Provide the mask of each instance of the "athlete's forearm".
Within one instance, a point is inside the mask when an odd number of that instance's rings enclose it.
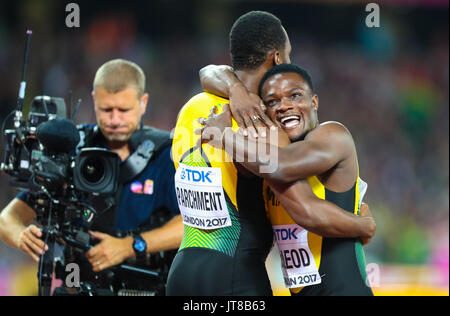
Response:
[[[147,252],[150,253],[175,249],[179,248],[183,236],[184,226],[182,222],[181,214],[173,218],[164,225],[160,227],[144,233],[143,232],[142,237],[146,240],[147,246]]]
[[[243,167],[255,175],[268,180],[283,183],[288,183],[283,179],[279,168],[278,157],[280,153],[280,147],[270,144],[267,139],[251,139],[233,131],[231,128],[226,128],[222,135],[222,141],[223,149],[237,162]],[[269,131],[268,134],[268,139],[277,137],[277,133]],[[272,143],[276,143],[272,139]]]
[[[332,167],[334,159],[332,152],[328,152],[313,142],[302,142],[302,144],[297,143],[290,145],[281,145],[279,140],[285,136],[279,137],[280,131],[270,132],[269,137],[274,138],[270,140],[260,138],[256,139],[243,136],[235,132],[230,128],[226,128],[223,133],[222,142],[225,151],[247,169],[256,175],[265,179],[285,184],[289,183],[322,173]],[[273,139],[278,139],[278,143],[273,141]],[[276,136],[272,136],[274,132]]]
[[[254,174],[265,179],[281,183],[289,183],[299,179],[290,178],[285,176],[282,161],[280,161],[280,157],[284,156],[283,149],[273,143],[280,145],[280,139],[278,131],[273,132],[273,131],[268,132],[268,139],[252,139],[235,132],[230,127],[224,130],[222,139],[223,149],[245,168]],[[278,142],[273,140],[278,137]]]
[[[334,204],[328,201],[320,199],[313,194],[309,184],[305,181],[299,181],[291,185],[283,185],[268,181],[270,186],[277,196],[283,206],[294,221],[299,225],[311,232],[324,237],[337,238],[354,238],[358,237],[367,238],[371,238],[375,234],[376,226],[372,217],[368,217],[358,216],[346,211]]]
[[[372,217],[363,217],[355,215],[340,208],[334,204],[325,200],[315,199],[315,201],[309,201],[309,222],[305,225],[301,217],[297,215],[296,220],[301,226],[314,233],[323,237],[338,238],[354,238],[358,237],[365,238],[372,238],[375,232],[375,225]]]
[[[223,97],[227,98],[231,95],[232,89],[245,88],[239,79],[235,75],[232,68],[230,66],[222,65],[219,66],[215,65],[208,65],[200,70],[199,73],[202,89],[207,92]]]

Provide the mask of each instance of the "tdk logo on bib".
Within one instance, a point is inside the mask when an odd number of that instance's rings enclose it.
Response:
[[[286,287],[291,288],[295,288],[308,286],[321,283],[321,278],[315,260],[314,256],[309,247],[308,235],[308,231],[296,224],[287,224],[285,225],[274,225],[273,229],[279,251],[283,275]]]
[[[284,229],[274,229],[275,239],[278,241],[293,240],[297,240],[298,238],[296,234],[297,232],[298,227],[293,228],[295,229],[290,228]]]
[[[180,163],[175,175],[175,189],[179,207],[185,225],[201,229],[218,229],[232,225],[222,184],[222,172],[220,168],[206,167],[191,167],[184,164]]]
[[[203,171],[193,170],[192,169],[182,168],[180,178],[183,180],[191,181],[193,182],[212,183],[212,180],[210,179],[211,171],[206,171],[208,172]]]
[[[181,168],[181,172],[180,177],[183,181],[184,180],[186,179],[186,172],[185,168]]]

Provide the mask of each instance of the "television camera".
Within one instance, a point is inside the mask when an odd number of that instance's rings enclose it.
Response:
[[[36,211],[38,223],[43,226],[43,239],[50,249],[40,257],[38,276],[39,284],[39,295],[49,295],[54,271],[57,278],[63,278],[64,271],[61,267],[70,262],[72,258],[63,257],[56,265],[54,258],[56,244],[86,252],[93,244],[88,231],[96,216],[114,206],[114,196],[118,190],[120,157],[115,153],[103,148],[77,148],[80,142],[80,133],[73,122],[82,100],[79,100],[72,116],[72,101],[68,109],[63,98],[44,96],[36,96],[33,100],[26,120],[24,119],[23,106],[26,84],[25,77],[27,69],[31,31],[27,31],[24,65],[17,104],[17,108],[8,115],[2,125],[3,149],[0,170],[12,176],[11,185],[28,191],[29,203]],[[82,283],[77,293],[81,295],[130,295],[149,295],[148,291],[127,291],[123,282],[117,282],[117,276],[134,275],[141,279],[146,278],[161,284],[159,273],[126,265],[122,265],[105,271],[109,285],[106,291],[93,284]],[[104,198],[106,209],[98,210],[91,205],[92,197]],[[13,120],[13,128],[5,129],[7,122]]]

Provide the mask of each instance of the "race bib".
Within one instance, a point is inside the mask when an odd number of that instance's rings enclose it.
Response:
[[[222,184],[222,174],[220,168],[202,167],[193,167],[180,163],[175,175],[175,187],[179,208],[185,225],[201,229],[216,229],[226,227],[232,225],[226,202]]]
[[[321,283],[321,278],[311,251],[309,248],[307,236],[308,231],[296,224],[290,224],[288,225],[274,225],[273,229],[278,248],[280,253],[283,275],[286,287],[289,288],[295,288],[309,286]]]

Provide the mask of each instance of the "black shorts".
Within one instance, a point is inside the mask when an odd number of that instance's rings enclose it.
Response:
[[[265,260],[258,255],[253,253],[247,253],[237,252],[234,257],[229,256],[221,252],[206,248],[196,248],[184,248],[178,252],[172,264],[168,278],[166,292],[168,296],[269,296],[273,295],[265,265]]]
[[[321,284],[314,285],[306,287],[296,294],[292,293],[293,296],[373,296],[372,289],[366,285],[365,275],[361,269],[365,269],[365,259],[362,263],[359,254],[363,253],[361,244],[354,239],[332,238],[324,238],[322,246],[322,260],[319,271],[322,280]]]

